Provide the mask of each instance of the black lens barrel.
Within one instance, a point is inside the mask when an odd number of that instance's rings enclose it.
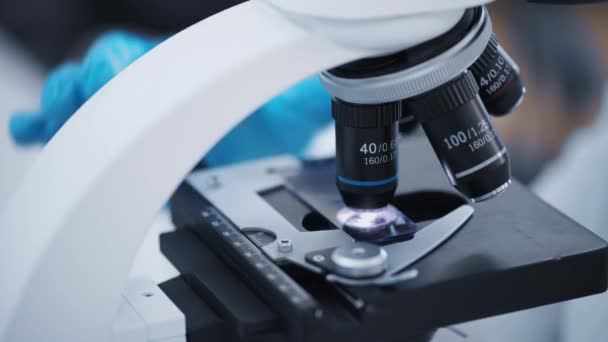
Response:
[[[402,106],[400,101],[388,103],[374,104],[356,104],[347,102],[334,98],[332,102],[332,112],[335,120],[336,140],[337,186],[346,205],[353,208],[368,209],[380,208],[386,206],[392,198],[397,186],[398,144],[397,137],[398,123],[402,110]]]
[[[485,50],[475,63],[470,68],[480,88],[479,94],[485,106],[489,113],[495,116],[503,116],[513,111],[522,102],[525,92],[525,87],[519,71],[519,67],[499,44],[495,34],[493,34]]]
[[[501,192],[510,184],[510,170],[508,153],[499,136],[478,94],[479,89],[471,72],[466,72],[455,79],[431,91],[411,99],[404,101],[405,111],[414,114],[416,118],[421,124],[438,157],[440,162],[453,186],[470,199],[477,201],[488,199]]]

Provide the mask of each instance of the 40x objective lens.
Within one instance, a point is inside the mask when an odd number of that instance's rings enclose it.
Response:
[[[510,169],[508,153],[499,136],[478,94],[479,88],[470,72],[466,72],[455,79],[431,91],[404,102],[406,106],[405,110],[413,113],[421,124],[437,155],[452,185],[465,195],[474,201],[481,201],[491,198],[506,189],[510,183]]]
[[[335,120],[336,140],[337,186],[346,205],[352,208],[367,209],[381,208],[387,206],[397,187],[398,145],[397,137],[398,123],[402,107],[401,102],[396,102],[377,104],[357,104],[346,102],[334,97],[332,107],[332,112]]]

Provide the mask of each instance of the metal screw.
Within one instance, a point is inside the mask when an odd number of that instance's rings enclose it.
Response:
[[[287,239],[280,239],[278,243],[278,248],[279,252],[284,253],[289,253],[293,251],[293,245],[291,240]]]
[[[312,260],[318,263],[320,263],[324,261],[325,261],[325,257],[322,255],[314,255],[312,258]]]
[[[214,175],[212,177],[211,175],[207,181],[207,187],[213,189],[221,187],[221,183],[219,180],[218,176]]]

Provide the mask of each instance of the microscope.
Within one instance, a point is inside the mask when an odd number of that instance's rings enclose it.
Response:
[[[305,0],[257,0],[244,3],[206,19],[169,39],[120,74],[86,103],[50,142],[18,190],[0,212],[0,240],[6,243],[0,251],[0,340],[5,341],[325,341],[431,341],[437,329],[459,323],[600,293],[608,289],[607,243],[551,207],[511,179],[508,153],[489,116],[507,114],[522,101],[525,89],[516,64],[498,42],[483,0]],[[192,171],[197,159],[258,106],[296,82],[318,72],[331,98],[336,134],[336,158],[303,162],[287,156]],[[168,200],[176,230],[160,236],[160,250],[181,274],[157,286],[164,304],[140,306],[141,296],[132,297],[128,276],[132,261],[153,217]],[[116,333],[130,330],[124,307],[135,309],[148,332],[138,339]],[[180,313],[182,325],[162,319],[168,311]],[[411,125],[422,127],[421,134],[400,135]],[[145,290],[142,297],[153,297],[154,291]]]

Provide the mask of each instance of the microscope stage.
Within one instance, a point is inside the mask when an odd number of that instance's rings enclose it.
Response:
[[[424,139],[409,138],[401,144],[399,186],[392,204],[423,227],[413,238],[380,246],[388,251],[388,267],[401,263],[394,281],[375,281],[388,279],[386,275],[354,278],[335,275],[331,267],[325,268],[322,262],[331,257],[332,246],[353,243],[353,239],[341,230],[336,215],[343,205],[335,186],[335,166],[332,160],[302,163],[289,158],[277,158],[223,168],[196,171],[180,187],[171,200],[172,216],[178,230],[161,236],[161,250],[183,275],[161,286],[186,314],[191,341],[198,341],[194,336],[203,336],[207,341],[215,341],[210,335],[237,340],[326,341],[344,338],[350,341],[391,340],[429,340],[433,331],[440,327],[599,293],[607,289],[607,245],[603,240],[546,204],[515,181],[501,196],[488,202],[469,204],[449,184],[428,143]],[[447,225],[434,224],[459,213],[463,215]]]

